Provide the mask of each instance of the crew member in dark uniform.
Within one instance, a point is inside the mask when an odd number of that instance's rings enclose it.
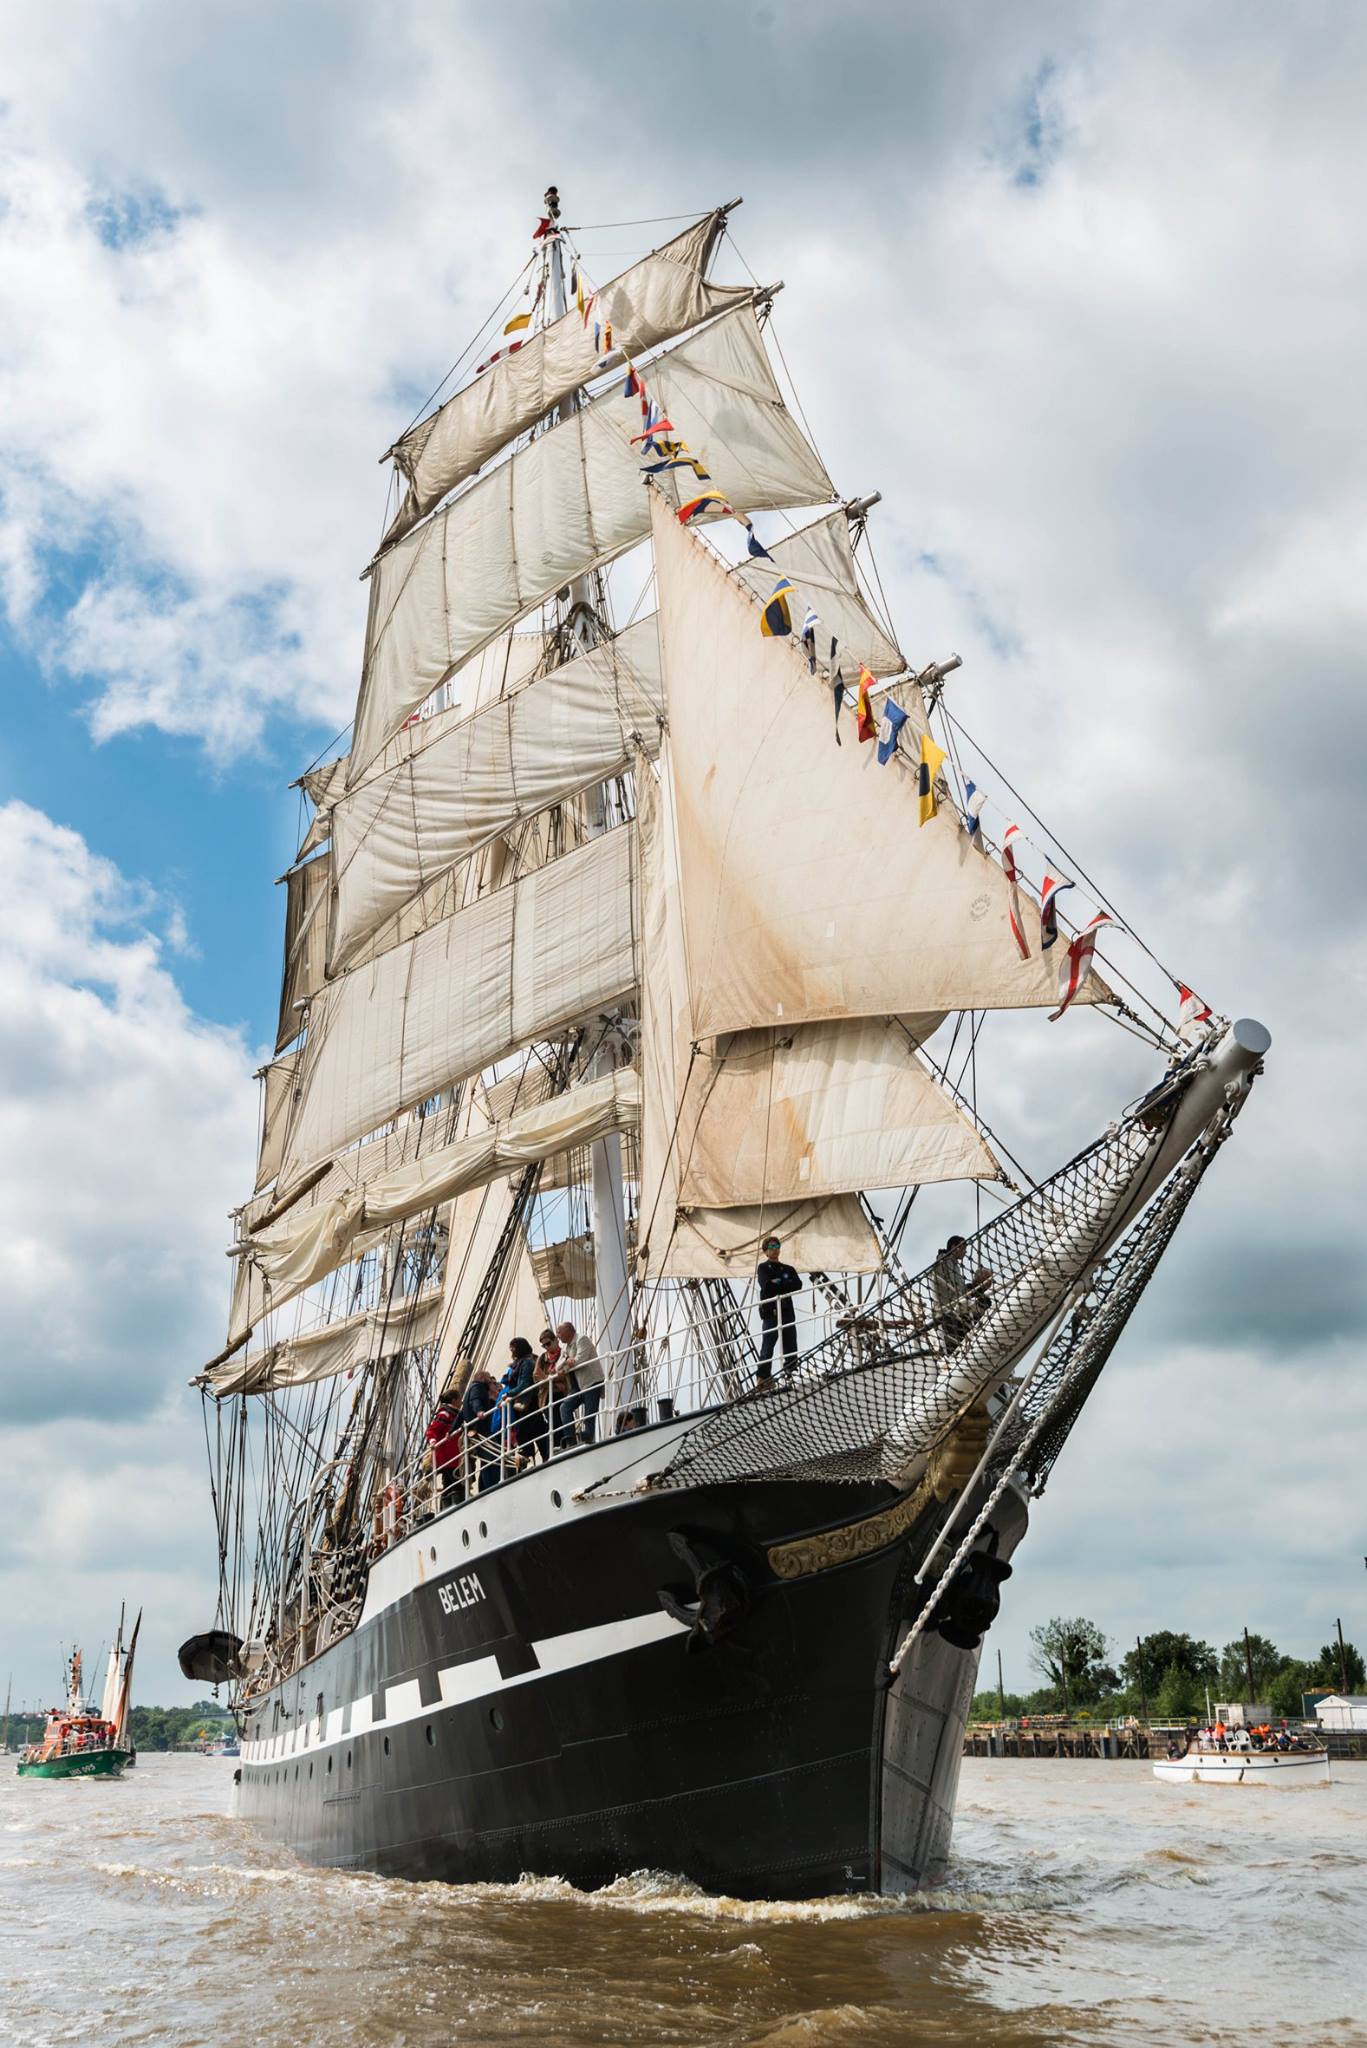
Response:
[[[798,1354],[793,1296],[801,1290],[802,1282],[796,1270],[779,1259],[781,1240],[776,1237],[764,1239],[757,1274],[762,1334],[757,1377],[762,1384],[771,1381],[773,1356],[781,1329],[784,1373],[791,1374]]]

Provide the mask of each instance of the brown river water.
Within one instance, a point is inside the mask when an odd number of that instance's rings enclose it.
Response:
[[[643,1874],[592,1896],[544,1878],[510,1886],[451,1888],[308,1870],[230,1817],[232,1763],[192,1757],[148,1757],[122,1783],[21,1781],[0,1763],[0,2042],[7,2048],[156,2044],[162,2048],[482,2048],[484,2044],[718,2044],[763,2048],[922,2043],[1054,2048],[1054,2044],[1276,2044],[1276,2048],[1367,2043],[1367,1766],[1343,1765],[1327,1789],[1160,1786],[1142,1764],[966,1760],[951,1885],[913,1899],[762,1906],[707,1896],[664,1874]]]

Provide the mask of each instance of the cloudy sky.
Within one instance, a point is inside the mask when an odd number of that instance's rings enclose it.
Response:
[[[382,452],[517,273],[546,182],[559,181],[572,223],[677,216],[743,192],[735,239],[757,273],[786,281],[775,330],[817,442],[844,492],[883,491],[873,537],[903,646],[918,660],[960,651],[951,704],[1162,957],[1220,1008],[1262,1016],[1276,1038],[1266,1077],[1069,1447],[1018,1567],[1000,1633],[1008,1684],[1027,1684],[1025,1630],[1054,1611],[1085,1611],[1122,1642],[1159,1625],[1227,1638],[1246,1623],[1298,1652],[1367,1628],[1363,1257],[1364,703],[1367,550],[1362,363],[1367,310],[1363,10],[1349,5],[864,4],[520,5],[127,1],[34,9],[5,0],[7,72],[0,115],[0,917],[0,1666],[26,1698],[53,1692],[61,1637],[99,1642],[124,1596],[149,1609],[143,1698],[185,1699],[173,1645],[211,1617],[214,1562],[190,1372],[222,1342],[228,1206],[247,1191],[258,1065],[273,1023],[281,903],[272,886],[297,844],[292,778],[346,726],[355,699],[366,561],[383,520]],[[1080,1015],[1055,1030],[1038,1017],[983,1043],[982,1097],[1033,1171],[1045,1172],[1148,1077],[1136,1047]],[[602,276],[669,228],[586,227],[581,243]]]

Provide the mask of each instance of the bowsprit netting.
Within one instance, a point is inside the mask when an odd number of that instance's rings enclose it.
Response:
[[[952,1267],[944,1259],[884,1295],[873,1307],[851,1310],[834,1333],[802,1358],[793,1376],[701,1420],[650,1485],[678,1487],[758,1478],[858,1482],[901,1475],[912,1459],[938,1445],[971,1408],[1005,1380],[1015,1363],[1085,1282],[1087,1289],[1031,1377],[1032,1399],[1014,1411],[1022,1419],[1016,1442],[1048,1411],[1035,1442],[1042,1472],[1053,1459],[1091,1385],[1077,1388],[1083,1350],[1096,1377],[1204,1169],[1206,1150],[1194,1149],[1154,1202],[1144,1172],[1162,1146],[1172,1108],[1148,1109],[1127,1120],[978,1232]],[[1106,1238],[1137,1196],[1151,1196],[1138,1223],[1103,1257]]]

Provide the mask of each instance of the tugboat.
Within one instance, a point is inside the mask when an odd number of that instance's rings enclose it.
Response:
[[[120,1666],[112,1692],[109,1685],[99,1711],[83,1697],[81,1649],[73,1648],[67,1667],[67,1698],[64,1706],[49,1710],[41,1740],[24,1747],[17,1766],[19,1775],[47,1778],[63,1778],[119,1775],[136,1760],[128,1732],[131,1674],[141,1617],[140,1613],[126,1652],[120,1651]]]

